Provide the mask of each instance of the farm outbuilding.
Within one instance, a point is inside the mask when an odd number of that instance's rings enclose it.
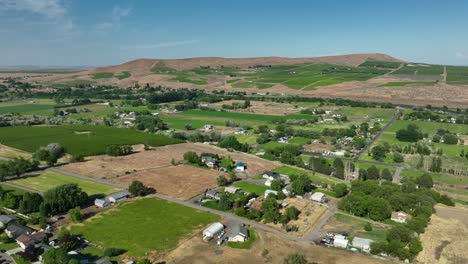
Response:
[[[238,224],[233,226],[232,227],[231,232],[228,240],[231,242],[243,242],[247,240],[249,236],[249,233],[247,228],[243,225]]]
[[[96,206],[102,208],[108,207],[110,204],[111,203],[104,199],[95,199],[94,203],[95,205]]]
[[[320,202],[320,203],[325,201],[325,194],[321,192],[315,192],[317,193],[313,193],[310,198],[311,200],[316,202]]]
[[[209,240],[213,238],[219,234],[224,230],[224,226],[222,223],[216,222],[207,227],[203,232],[203,240]]]
[[[106,197],[106,200],[110,202],[111,203],[116,203],[121,202],[126,200],[130,197],[130,193],[126,191],[122,191],[110,195]]]
[[[349,241],[347,240],[345,236],[339,235],[335,235],[333,243],[334,247],[345,248],[347,248]]]
[[[370,250],[371,243],[374,241],[370,239],[367,239],[358,237],[354,237],[354,238],[352,241],[352,246],[356,248],[360,249],[366,252],[369,252]]]

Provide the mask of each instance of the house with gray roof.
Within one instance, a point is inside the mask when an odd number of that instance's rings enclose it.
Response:
[[[231,231],[228,240],[231,242],[243,242],[247,240],[249,236],[249,232],[247,228],[244,225],[238,224],[231,226]]]
[[[8,215],[0,215],[0,228],[3,228],[9,224],[9,223],[16,222],[18,219],[12,216]]]
[[[131,194],[129,192],[125,191],[119,191],[121,192],[114,193],[109,195],[104,199],[111,203],[115,204],[116,203],[122,202],[126,200],[130,197]]]

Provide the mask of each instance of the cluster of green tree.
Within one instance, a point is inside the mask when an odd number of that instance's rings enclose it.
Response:
[[[238,179],[235,173],[234,172],[230,172],[228,178],[223,175],[221,175],[217,178],[217,182],[218,186],[227,186],[234,182]]]
[[[146,98],[146,101],[150,104],[156,104],[172,102],[179,101],[191,101],[197,98],[204,97],[207,93],[203,90],[195,89],[197,90],[187,89],[155,89],[157,88],[149,89],[145,90],[149,92],[149,94]]]
[[[222,148],[231,149],[244,152],[248,152],[250,150],[250,146],[246,143],[243,144],[239,142],[235,136],[231,135],[224,137],[218,145],[218,146]]]
[[[468,150],[465,154],[465,152],[463,148],[460,152],[459,156],[463,158],[464,157],[468,159]]]
[[[133,153],[132,146],[130,145],[110,145],[106,147],[106,154],[110,156],[124,156]]]
[[[0,181],[4,181],[6,177],[10,176],[14,176],[18,177],[25,173],[36,170],[38,168],[39,162],[35,160],[32,161],[24,159],[23,157],[19,157],[5,162],[0,163]]]
[[[135,125],[136,129],[143,131],[154,132],[161,130],[165,130],[168,128],[166,123],[164,123],[162,119],[157,116],[149,115],[141,115],[136,117],[135,121]]]
[[[332,165],[326,158],[322,157],[311,157],[309,161],[309,168],[317,172],[327,175],[332,175],[337,178],[342,179],[346,178],[345,177],[345,165],[342,159],[340,158],[335,158]],[[355,165],[352,163],[349,165],[351,166],[351,170],[354,170]]]
[[[177,104],[173,107],[178,111],[184,111],[192,109],[196,109],[200,106],[199,105],[197,101],[189,101],[187,100],[182,103]]]
[[[369,181],[353,181],[351,187],[351,193],[340,201],[338,206],[341,210],[349,212],[357,216],[366,217],[376,221],[382,221],[389,218],[392,211],[404,211],[414,216],[424,215],[428,217],[432,214],[434,205],[439,202],[448,205],[453,205],[453,202],[445,195],[441,195],[432,189],[432,179],[430,175],[424,174],[415,180],[405,179],[401,186],[386,182],[379,185],[377,181],[367,180]]]
[[[406,129],[401,129],[396,132],[396,138],[401,141],[408,142],[416,142],[424,137],[418,126],[413,124],[409,124]]]
[[[88,200],[88,195],[76,184],[65,184],[56,187],[45,192],[43,198],[43,202],[40,207],[41,215],[46,216],[58,214],[66,212],[70,209],[83,206],[87,204]]]
[[[193,133],[177,132],[172,133],[171,136],[174,138],[184,140],[188,140],[192,142],[210,142],[215,141],[213,142],[218,142],[222,140],[222,135],[218,132],[213,131],[209,134],[197,132]]]
[[[450,131],[443,129],[439,128],[436,133],[433,137],[432,141],[437,143],[440,142],[444,142],[442,143],[453,145],[458,144],[459,139],[456,134],[450,133]]]
[[[357,135],[355,130],[354,127],[350,127],[352,128],[324,128],[322,132],[322,136],[333,137],[339,138],[344,137],[353,137]]]
[[[384,168],[380,173],[380,170],[374,165],[373,165],[368,168],[359,170],[359,179],[363,181],[370,180],[380,180],[382,179],[391,182],[393,178],[393,174],[388,168]]]
[[[223,104],[222,107],[224,109],[230,110],[237,109],[245,109],[251,106],[251,102],[250,100],[246,100],[242,103],[235,102],[229,105],[227,104]]]
[[[455,123],[460,124],[467,124],[468,122],[468,118],[462,115],[455,116],[453,115],[442,115],[435,113],[431,111],[420,109],[416,109],[416,111],[411,112],[407,114],[402,118],[405,120],[417,120],[426,121],[428,120],[436,122],[451,122],[451,118],[455,118]]]
[[[45,161],[50,166],[54,165],[58,160],[60,158],[64,156],[65,154],[65,149],[58,143],[51,143],[44,147],[40,147],[34,154],[33,152],[33,159],[39,161]]]
[[[282,215],[280,209],[280,205],[277,201],[276,195],[268,195],[268,197],[263,200],[261,208],[263,212],[263,218],[266,224],[271,222],[276,223],[280,223],[286,225],[289,221],[293,220],[297,220],[300,212],[296,207],[292,206],[287,207]]]
[[[333,185],[332,189],[334,192],[336,197],[338,198],[343,197],[348,194],[349,190],[348,187],[349,186],[344,183],[341,183]]]
[[[150,193],[151,191],[151,189],[143,184],[143,183],[137,180],[134,180],[130,185],[128,190],[131,195],[136,197],[139,196],[144,196]]]
[[[26,214],[36,212],[38,212],[41,204],[43,201],[42,197],[36,193],[29,193],[27,192],[22,195],[17,195],[13,192],[0,187],[0,199],[5,207],[17,210],[21,213]]]

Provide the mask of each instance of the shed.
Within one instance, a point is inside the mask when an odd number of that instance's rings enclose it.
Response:
[[[95,199],[94,203],[95,205],[96,206],[102,208],[108,207],[110,204],[110,202],[104,199]]]
[[[218,191],[216,190],[211,189],[207,191],[206,190],[205,196],[206,196],[212,199],[218,200],[220,199],[220,195]]]
[[[111,203],[116,203],[121,202],[126,200],[130,197],[130,193],[126,191],[121,191],[116,193],[108,195],[106,198],[107,201]]]
[[[345,248],[347,248],[349,242],[346,238],[345,236],[339,235],[335,235],[333,243],[334,247]]]
[[[228,193],[234,194],[238,192],[240,189],[236,187],[231,187],[231,186],[229,187],[225,187],[224,191]]]
[[[357,237],[354,237],[352,241],[352,246],[356,248],[360,249],[366,252],[369,252],[370,250],[370,246],[373,241],[374,240]]]
[[[249,233],[247,228],[243,225],[238,224],[233,226],[232,226],[230,235],[229,236],[228,240],[231,242],[243,242],[247,240],[249,236]]]
[[[244,171],[246,167],[246,164],[242,162],[237,162],[236,165],[236,170],[239,171]]]
[[[325,194],[321,192],[316,192],[312,194],[310,198],[312,201],[319,202],[324,202],[325,198]]]
[[[205,240],[209,240],[213,238],[224,230],[224,225],[219,222],[215,222],[209,226],[203,232],[203,239]]]

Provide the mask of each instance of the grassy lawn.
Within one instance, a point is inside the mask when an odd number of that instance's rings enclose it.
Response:
[[[71,183],[75,183],[85,191],[88,195],[107,194],[119,191],[119,189],[110,186],[89,181],[53,172],[46,172],[37,176],[33,176],[25,178],[17,179],[9,182],[25,187],[39,191],[43,193],[50,189],[51,189],[60,185]]]
[[[19,247],[17,243],[15,242],[11,242],[13,243],[0,243],[0,250],[4,250],[6,251],[17,248]]]
[[[235,187],[237,187],[245,191],[246,192],[252,193],[256,193],[257,195],[262,196],[268,188],[267,186],[261,185],[256,184],[248,182],[236,182],[232,185]]]
[[[300,137],[296,137],[291,139],[288,141],[290,144],[296,144],[301,145],[310,144],[311,142],[311,140],[306,138]]]
[[[101,154],[105,153],[106,147],[113,144],[135,144],[144,143],[153,146],[159,146],[171,144],[180,143],[181,141],[164,136],[145,133],[133,130],[102,126],[82,125],[64,125],[60,126],[26,126],[8,127],[0,128],[0,143],[9,146],[30,152],[36,151],[40,146],[44,146],[50,143],[55,142],[59,143],[66,148],[67,153],[74,155],[81,155],[88,156]]]
[[[255,144],[256,142],[257,137],[253,135],[235,135],[235,136],[239,142],[243,144],[246,143],[250,145]]]
[[[249,237],[247,241],[243,242],[228,242],[228,246],[233,248],[242,249],[249,249],[252,247],[256,240],[257,239],[256,234],[254,229],[250,228],[249,231]]]
[[[87,239],[104,247],[110,247],[128,250],[127,251],[128,256],[144,256],[147,252],[156,251],[164,251],[173,248],[178,244],[179,240],[189,235],[195,230],[207,226],[209,223],[220,220],[218,216],[187,207],[154,198],[148,198],[131,201],[120,205],[89,220],[78,226],[72,226],[71,232],[82,235]]]
[[[363,219],[355,218],[351,216],[341,213],[337,213],[333,216],[332,221],[336,226],[334,230],[336,232],[348,232],[352,236],[354,236],[371,239],[375,241],[380,241],[385,240],[386,236],[386,228],[375,224],[371,224],[374,230],[370,231],[365,231],[364,226],[367,222]]]

